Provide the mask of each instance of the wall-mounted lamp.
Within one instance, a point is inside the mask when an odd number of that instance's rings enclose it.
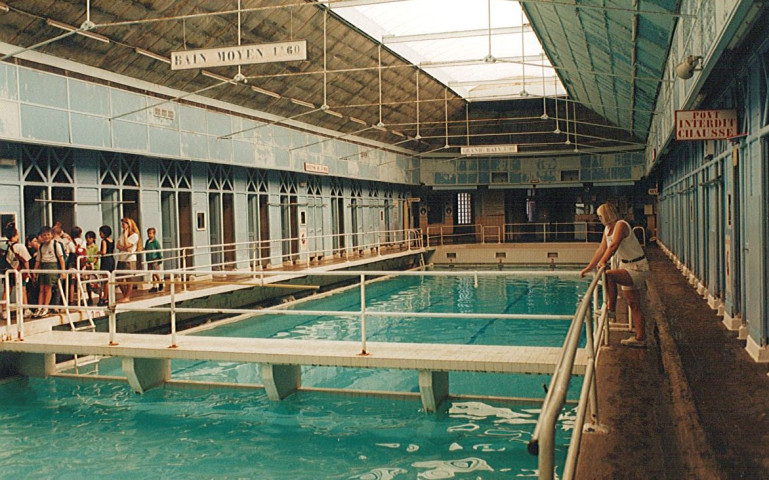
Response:
[[[684,80],[692,77],[695,70],[702,70],[702,56],[690,56],[685,57],[685,60],[678,64],[675,68],[675,75]]]

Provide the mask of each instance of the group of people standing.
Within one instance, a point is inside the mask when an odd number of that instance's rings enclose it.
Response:
[[[25,317],[43,317],[49,314],[49,306],[63,304],[67,300],[73,304],[85,291],[85,302],[93,304],[93,295],[98,296],[97,305],[106,305],[108,300],[108,290],[105,277],[96,275],[93,271],[137,270],[138,252],[145,250],[144,258],[148,269],[153,271],[151,292],[163,291],[163,280],[160,272],[162,261],[161,245],[155,236],[155,228],[147,229],[147,242],[142,247],[141,234],[135,221],[130,218],[121,218],[121,235],[115,241],[112,237],[112,227],[103,224],[98,230],[99,240],[98,245],[95,231],[87,231],[84,239],[82,229],[76,226],[67,234],[58,221],[53,227],[45,226],[35,235],[28,235],[22,244],[18,230],[14,222],[5,225],[2,232],[7,241],[7,248],[2,258],[4,267],[22,271],[22,300],[24,304],[36,303],[38,307],[34,312],[26,308],[23,313]],[[121,276],[118,286],[122,296],[119,302],[130,302],[137,279],[129,275]],[[5,299],[11,299],[11,292],[16,286],[16,275],[10,275],[10,284],[5,287]],[[39,270],[30,273],[26,270]]]

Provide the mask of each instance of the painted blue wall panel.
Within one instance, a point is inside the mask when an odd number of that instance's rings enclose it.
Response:
[[[218,112],[206,111],[207,127],[207,134],[218,137],[232,134],[234,130],[230,120],[231,117]]]
[[[208,146],[206,137],[202,135],[198,134],[182,132],[180,135],[181,137],[181,153],[182,157],[192,159],[208,159]]]
[[[82,203],[76,208],[76,216],[75,221],[77,225],[83,229],[83,238],[85,238],[85,232],[93,230],[96,234],[98,243],[98,229],[101,225],[101,213],[100,206],[96,202],[100,201],[98,188],[79,187],[75,191],[77,201]]]
[[[261,144],[257,144],[255,154],[255,166],[261,168],[268,167],[274,165],[274,154],[273,150],[269,147]]]
[[[5,63],[0,63],[0,98],[15,100],[18,100],[17,79],[17,70],[15,66]]]
[[[128,120],[145,123],[148,121],[147,110],[143,110],[146,106],[146,97],[137,94],[115,89],[110,90],[111,95],[112,117],[119,117],[124,121]]]
[[[631,178],[631,167],[616,167],[611,169],[611,174],[612,178],[618,179],[622,179]]]
[[[69,79],[70,105],[71,110],[77,112],[88,113],[96,115],[109,116],[110,113],[109,108],[110,97],[108,88],[104,86],[72,79]]]
[[[19,70],[19,76],[20,100],[24,102],[28,102],[40,105],[55,107],[63,109],[68,108],[67,87],[66,78],[23,68]]]
[[[204,132],[207,130],[206,123],[206,119],[205,110],[184,105],[178,105],[178,113],[180,129],[184,131],[197,132]]]
[[[220,139],[216,137],[208,137],[209,150],[210,160],[217,162],[224,162],[228,163],[232,162],[232,141],[230,140]]]
[[[99,152],[87,150],[78,150],[75,155],[75,164],[76,168],[75,175],[75,181],[79,186],[86,185],[97,185],[99,182],[98,173],[99,165]]]
[[[178,131],[172,129],[149,126],[149,135],[150,151],[155,154],[177,156],[181,156],[180,135]]]
[[[21,136],[20,131],[20,119],[19,104],[15,101],[9,101],[0,99],[0,136],[4,136],[10,138],[18,138]]]
[[[90,146],[111,148],[110,127],[109,122],[107,118],[77,113],[71,113],[72,142],[77,144]]]
[[[289,168],[290,164],[290,158],[289,153],[287,149],[276,149],[274,152],[275,156],[274,165],[276,167],[285,169]]]
[[[70,141],[69,128],[69,119],[66,111],[58,110],[30,105],[21,104],[20,109],[22,132],[23,138],[62,143],[67,143]]]
[[[255,161],[255,146],[251,143],[235,141],[233,144],[233,159],[234,163],[250,167],[254,165]]]
[[[148,145],[148,126],[141,124],[118,120],[113,120],[113,140],[115,148],[145,152],[149,150]]]

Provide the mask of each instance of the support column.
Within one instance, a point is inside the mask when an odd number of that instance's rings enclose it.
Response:
[[[280,365],[264,364],[262,367],[262,377],[265,389],[269,399],[275,401],[279,401],[296,392],[301,385],[301,366],[297,365]]]
[[[419,370],[419,386],[424,410],[427,412],[435,412],[442,401],[448,397],[449,393],[449,373],[444,371],[435,371]]]
[[[152,388],[162,385],[170,379],[170,359],[153,359],[124,357],[122,360],[122,368],[132,389],[137,393],[143,393]]]
[[[16,370],[19,374],[31,377],[40,377],[44,378],[48,376],[56,373],[55,358],[55,354],[51,353],[17,353],[16,356]]]

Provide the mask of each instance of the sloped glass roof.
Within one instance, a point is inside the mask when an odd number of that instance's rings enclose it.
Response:
[[[468,101],[501,100],[537,96],[564,95],[564,90],[518,2],[509,0],[395,0],[334,2],[323,0],[337,14],[356,27],[445,84]]]

